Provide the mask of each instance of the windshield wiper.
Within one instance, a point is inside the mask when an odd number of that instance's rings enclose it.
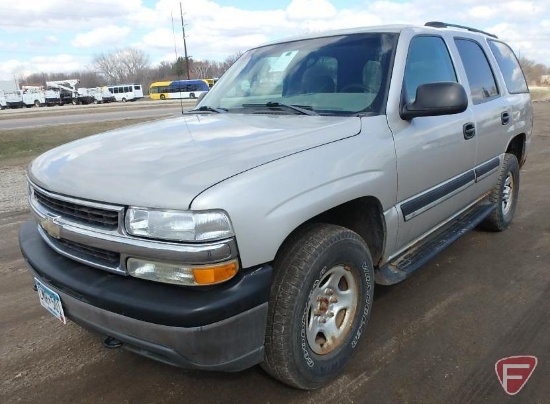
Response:
[[[222,108],[218,108],[207,106],[202,106],[197,109],[190,110],[190,112],[195,112],[197,111],[206,112],[225,113],[229,110]]]
[[[241,104],[243,108],[252,108],[265,107],[270,109],[272,108],[277,109],[284,108],[292,110],[300,113],[306,115],[320,115],[312,110],[312,106],[300,105],[293,105],[276,102],[268,102],[264,104],[258,103]]]

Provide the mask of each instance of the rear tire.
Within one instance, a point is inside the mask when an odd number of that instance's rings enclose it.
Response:
[[[196,98],[195,93],[190,93],[189,98],[191,99],[195,99]]]
[[[274,275],[269,304],[265,346],[265,359],[261,366],[274,377],[291,386],[302,389],[314,389],[325,385],[335,380],[342,369],[349,361],[365,328],[371,312],[374,285],[373,264],[367,245],[359,235],[343,227],[327,224],[315,224],[305,228],[292,237],[281,250],[274,263]]]
[[[504,231],[512,222],[517,205],[517,200],[519,192],[520,181],[519,166],[516,156],[512,154],[506,153],[502,165],[499,177],[491,193],[489,198],[492,203],[496,205],[495,210],[483,221],[482,226],[487,229],[494,231]]]

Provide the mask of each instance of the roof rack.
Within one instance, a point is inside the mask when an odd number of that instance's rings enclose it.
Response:
[[[446,28],[451,27],[463,29],[473,32],[480,33],[497,39],[499,38],[495,35],[484,31],[469,27],[455,24],[448,23],[436,21],[426,22],[425,26],[436,28]]]

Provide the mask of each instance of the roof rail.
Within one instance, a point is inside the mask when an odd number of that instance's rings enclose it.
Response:
[[[436,21],[426,22],[425,26],[436,28],[444,28],[451,27],[463,29],[473,32],[479,33],[498,39],[496,35],[480,30],[473,28],[461,25],[454,24]]]

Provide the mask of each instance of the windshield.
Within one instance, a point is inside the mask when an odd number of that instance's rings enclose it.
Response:
[[[199,104],[199,108],[241,113],[266,113],[299,114],[310,110],[313,114],[330,115],[342,115],[364,113],[375,115],[382,113],[390,76],[390,65],[398,34],[376,33],[326,37],[281,43],[253,49],[245,53],[224,75]]]

